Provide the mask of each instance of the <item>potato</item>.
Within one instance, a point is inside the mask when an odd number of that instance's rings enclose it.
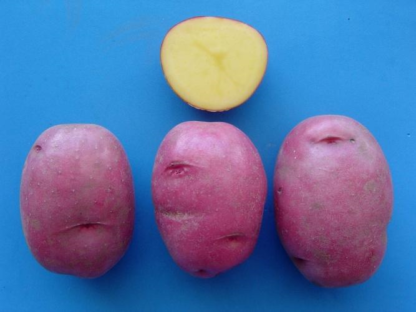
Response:
[[[103,275],[119,261],[126,251],[132,236],[134,221],[134,192],[131,172],[128,160],[122,146],[114,135],[103,127],[85,124],[74,124],[72,125],[59,125],[48,129],[37,139],[28,156],[24,166],[21,183],[21,215],[24,233],[31,252],[41,265],[53,272],[73,275],[85,278],[93,278]]]
[[[185,102],[196,108],[209,111],[226,111],[243,103],[255,92],[263,77],[266,69],[268,56],[267,46],[263,37],[258,31],[246,24],[232,19],[213,17],[196,17],[184,21],[171,28],[165,37],[161,49],[161,62],[164,74],[170,86]]]
[[[283,245],[295,265],[306,278],[312,282],[325,287],[339,287],[362,283],[372,276],[379,266],[386,250],[386,227],[391,217],[393,200],[392,183],[388,165],[381,149],[371,133],[359,123],[347,117],[326,115],[310,118],[296,126],[285,139],[278,156],[274,179],[274,193],[277,228]]]
[[[249,257],[255,246],[259,233],[267,189],[266,177],[260,156],[249,138],[237,128],[227,123],[185,122],[172,129],[163,140],[156,157],[152,180],[152,192],[157,224],[163,239],[173,259],[182,269],[195,276],[205,278],[212,277],[239,264]]]

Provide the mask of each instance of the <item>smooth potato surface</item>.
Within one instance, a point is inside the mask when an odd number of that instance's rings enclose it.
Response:
[[[347,117],[327,115],[310,118],[296,126],[285,139],[279,154],[275,170],[274,183],[275,210],[278,232],[284,247],[296,266],[307,279],[321,286],[330,287],[346,286],[363,282],[373,275],[382,261],[386,248],[386,228],[391,217],[393,197],[392,182],[387,162],[379,145],[369,131],[356,121]]]
[[[186,122],[177,126],[169,132],[163,141],[156,156],[152,181],[152,191],[157,223],[163,239],[174,261],[184,270],[197,277],[212,277],[235,266],[248,258],[255,246],[260,229],[267,188],[265,172],[258,152],[247,136],[234,126],[224,123]]]
[[[88,278],[98,277],[114,266],[126,252],[132,235],[134,223],[134,194],[132,178],[129,163],[122,146],[114,135],[102,127],[94,125],[75,124],[73,125],[60,125],[48,129],[37,139],[28,156],[23,171],[21,185],[21,215],[25,237],[34,256],[44,267],[53,272]]]
[[[254,28],[242,22],[226,18],[205,16],[191,18],[181,22],[169,30],[163,41],[161,49],[161,63],[164,74],[169,84],[178,96],[190,105],[196,108],[213,112],[226,111],[242,104],[254,93],[262,80],[266,70],[268,57],[267,45],[262,35]]]

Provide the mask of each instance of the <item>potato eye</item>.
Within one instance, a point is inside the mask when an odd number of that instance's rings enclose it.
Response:
[[[173,161],[166,167],[165,172],[172,176],[182,176],[186,174],[189,170],[191,166],[187,163],[180,161]]]

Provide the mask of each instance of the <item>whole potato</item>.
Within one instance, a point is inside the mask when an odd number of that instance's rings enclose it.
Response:
[[[172,129],[163,140],[156,157],[152,180],[152,191],[157,223],[163,239],[173,259],[182,269],[195,276],[205,278],[212,277],[239,264],[249,257],[255,246],[259,233],[267,189],[266,177],[260,156],[249,138],[237,128],[227,123],[185,122]]]
[[[287,136],[279,153],[275,169],[274,184],[275,211],[278,232],[284,247],[294,263],[304,276],[312,282],[325,287],[340,287],[364,282],[374,274],[381,262],[386,249],[386,228],[391,217],[393,197],[392,183],[388,165],[381,149],[371,133],[359,123],[347,117],[327,115],[310,118],[296,126]]]
[[[80,124],[60,125],[48,129],[37,139],[28,156],[23,171],[21,185],[21,215],[24,233],[30,249],[37,260],[47,269],[57,273],[73,275],[86,278],[93,278],[103,275],[119,261],[126,251],[132,236],[134,221],[134,192],[131,172],[128,160],[121,144],[113,134],[104,128],[96,125]]]

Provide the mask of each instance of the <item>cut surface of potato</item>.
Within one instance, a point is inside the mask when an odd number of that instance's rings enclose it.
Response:
[[[235,107],[246,101],[253,93],[260,83],[266,70],[268,53],[265,41],[261,34],[250,26],[241,22],[225,18],[211,17],[197,17],[182,22],[172,28],[165,37],[161,50],[161,62],[166,79],[174,91],[186,102],[193,107],[209,111],[224,111]]]

